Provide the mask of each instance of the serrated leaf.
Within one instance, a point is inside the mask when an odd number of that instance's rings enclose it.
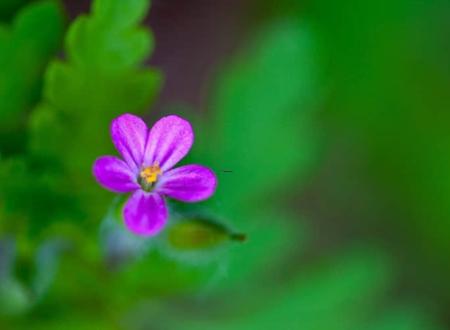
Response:
[[[143,19],[148,9],[149,1],[145,0],[116,1],[104,0],[98,0],[94,2],[93,13],[90,17],[79,17],[69,31],[66,41],[66,47],[70,61],[76,66],[108,73],[120,72],[138,64],[147,56],[153,47],[153,41],[148,30],[138,28],[134,25]]]
[[[30,121],[31,141],[29,146],[33,157],[45,157],[61,167],[63,179],[71,185],[73,195],[82,200],[90,221],[98,223],[102,213],[106,212],[111,195],[101,189],[93,181],[91,168],[95,159],[103,154],[114,153],[109,132],[110,121],[118,115],[126,112],[137,113],[149,107],[161,83],[161,74],[154,70],[141,67],[153,48],[153,42],[149,31],[140,27],[139,24],[146,14],[149,4],[148,0],[121,1],[117,0],[98,0],[93,3],[93,10],[91,14],[77,18],[70,27],[65,40],[66,59],[53,61],[46,72],[44,101],[34,112]],[[90,201],[95,197],[96,203]]]
[[[150,69],[141,69],[140,66],[150,53],[153,44],[149,31],[139,28],[138,24],[145,15],[148,7],[148,0],[121,1],[115,0],[99,0],[94,2],[92,15],[80,17],[71,25],[66,40],[66,61],[54,61],[47,70],[45,89],[47,104],[52,107],[54,112],[65,116],[61,124],[66,130],[64,146],[59,149],[58,156],[65,160],[65,165],[72,171],[77,171],[83,178],[89,170],[94,158],[112,149],[108,130],[111,119],[123,112],[139,112],[148,107],[159,86],[161,78],[159,73]],[[33,134],[39,134],[39,129],[35,129]],[[46,141],[51,144],[52,140]]]

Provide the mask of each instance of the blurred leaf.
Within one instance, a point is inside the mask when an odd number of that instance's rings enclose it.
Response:
[[[224,267],[222,278],[218,281],[216,290],[221,291],[227,291],[231,289],[245,290],[245,292],[250,292],[255,288],[262,284],[267,277],[286,257],[294,253],[301,253],[307,242],[308,234],[306,226],[301,223],[296,222],[297,219],[278,211],[266,209],[263,212],[244,215],[234,220],[238,223],[247,223],[238,228],[247,235],[247,240],[241,244],[234,244],[229,247],[227,254],[227,262]],[[251,217],[251,221],[244,218]]]
[[[197,133],[197,141],[189,160],[210,165],[216,172],[219,178],[218,189],[215,196],[199,207],[204,207],[220,218],[225,220],[225,224],[238,232],[244,232],[248,238],[243,244],[231,244],[226,253],[220,255],[222,274],[214,286],[215,291],[225,291],[238,288],[250,292],[268,273],[268,267],[277,263],[287,253],[302,249],[306,235],[304,226],[295,226],[296,220],[285,216],[286,212],[275,207],[283,198],[277,192],[299,188],[315,159],[318,145],[318,135],[313,126],[314,108],[317,104],[319,92],[316,82],[318,73],[314,61],[315,46],[312,34],[308,28],[292,20],[268,25],[259,33],[250,46],[225,68],[219,77],[211,106],[214,125],[203,126]]]
[[[379,316],[374,317],[373,324],[366,328],[369,330],[434,330],[443,329],[436,321],[432,319],[431,315],[422,308],[405,304],[405,306],[389,308],[381,317]]]
[[[58,5],[53,1],[40,1],[29,5],[21,10],[10,27],[0,24],[0,151],[12,152],[16,149],[23,149],[25,145],[24,131],[16,132],[19,128],[23,128],[26,114],[40,99],[43,72],[51,57],[55,55],[61,42],[63,30],[63,17]]]
[[[364,184],[380,192],[374,201],[374,206],[389,205],[382,210],[385,223],[379,223],[380,229],[389,226],[393,241],[411,242],[403,246],[403,253],[408,255],[408,263],[416,265],[412,273],[418,283],[428,282],[427,293],[432,288],[435,296],[450,302],[450,292],[447,280],[450,276],[450,179],[449,171],[450,165],[450,99],[448,89],[450,82],[450,59],[448,47],[449,31],[448,27],[450,8],[448,1],[411,2],[406,0],[360,1],[351,0],[340,3],[328,0],[314,1],[312,13],[320,29],[320,33],[328,52],[329,84],[335,87],[333,98],[329,104],[328,119],[335,133],[329,136],[330,146],[344,137],[349,141],[343,148],[346,152],[341,158],[347,160],[345,169],[355,181],[367,180]],[[355,202],[349,199],[342,209],[351,209]],[[362,214],[356,221],[366,218],[370,220],[370,214]],[[356,165],[347,159],[356,158]]]
[[[0,268],[0,315],[17,315],[22,314],[27,311],[41,299],[50,287],[54,279],[57,270],[58,262],[58,257],[67,244],[61,240],[54,239],[46,242],[39,246],[35,256],[28,258],[22,258],[22,260],[16,260],[14,253],[14,248],[13,243],[4,240],[0,242],[0,266],[7,269]]]
[[[29,147],[33,152],[35,151],[37,157],[44,159],[49,163],[59,164],[61,162],[58,158],[58,153],[65,147],[66,141],[64,140],[66,133],[64,126],[60,125],[64,117],[59,113],[55,111],[53,107],[45,103],[37,106],[34,111],[29,121],[29,125],[33,134],[29,142]]]
[[[1,237],[0,240],[0,280],[9,277],[12,271],[16,252],[15,249],[15,242],[12,238],[6,237]]]
[[[0,182],[1,180],[0,198],[5,215],[2,221],[2,226],[5,232],[26,234],[29,229],[29,234],[33,234],[34,239],[37,231],[52,222],[69,218],[71,216],[80,216],[82,213],[76,200],[71,197],[71,187],[65,179],[60,176],[60,170],[53,168],[47,168],[48,165],[40,162],[32,162],[22,157],[14,157],[6,160],[0,163]]]
[[[327,262],[299,275],[293,280],[274,286],[264,288],[255,295],[229,296],[221,301],[228,302],[221,305],[221,311],[208,310],[201,301],[194,308],[204,311],[192,319],[193,313],[187,314],[180,310],[171,313],[172,328],[189,330],[211,328],[222,330],[229,329],[279,329],[332,330],[383,329],[382,324],[389,330],[415,330],[414,324],[420,324],[424,327],[416,329],[429,330],[441,329],[432,322],[423,322],[424,318],[414,310],[392,311],[388,308],[379,308],[379,302],[385,295],[392,278],[389,262],[383,255],[368,249],[358,253],[352,252]],[[152,325],[156,321],[166,322],[167,318],[154,316]],[[379,312],[385,312],[386,318],[380,317]]]
[[[260,288],[258,292],[237,292],[233,295],[223,296],[219,311],[208,309],[204,306],[207,302],[192,302],[194,308],[204,309],[204,313],[193,313],[187,314],[180,310],[176,310],[171,319],[174,324],[171,328],[180,329],[203,329],[207,328],[222,329],[272,329],[277,328],[284,329],[327,330],[362,329],[355,326],[364,318],[367,311],[367,302],[381,294],[380,290],[385,290],[386,280],[388,274],[384,260],[377,257],[370,253],[362,253],[329,262],[303,274],[290,281]],[[158,321],[166,320],[164,315]]]
[[[112,270],[117,270],[139,259],[141,259],[147,254],[154,244],[154,239],[146,237],[137,236],[132,233],[124,226],[122,214],[122,209],[126,199],[121,197],[116,197],[111,206],[100,227],[100,243],[101,243],[107,266]]]
[[[53,282],[58,269],[59,259],[62,253],[69,248],[69,243],[61,239],[54,238],[43,243],[39,248],[36,254],[35,262],[36,264],[36,272],[32,284],[32,289],[37,299],[42,299],[43,296],[51,286]]]
[[[316,82],[317,78],[317,69],[314,62],[315,45],[310,31],[306,26],[291,22],[283,22],[266,27],[255,39],[250,47],[226,68],[218,82],[212,105],[215,126],[208,127],[199,140],[210,141],[207,158],[219,175],[219,187],[215,199],[226,205],[226,209],[242,209],[254,204],[254,199],[263,196],[268,197],[276,189],[299,187],[305,175],[309,171],[314,159],[318,141],[312,120],[312,109],[317,101],[318,93]]]
[[[23,313],[29,309],[31,305],[30,294],[22,284],[11,277],[4,279],[0,282],[0,316],[11,315],[19,315]]]
[[[198,208],[204,207],[220,218],[225,220],[225,224],[238,232],[246,233],[248,239],[242,244],[233,244],[219,257],[221,274],[212,288],[216,292],[239,288],[247,293],[257,286],[268,273],[269,267],[278,263],[285,254],[302,249],[306,235],[304,226],[293,225],[297,220],[285,215],[286,212],[275,207],[283,199],[277,192],[299,188],[315,159],[318,145],[318,134],[314,131],[313,115],[319,93],[316,83],[318,73],[313,59],[315,50],[313,37],[308,28],[293,21],[270,24],[260,32],[249,47],[227,66],[220,75],[212,101],[212,114],[214,125],[200,127],[197,136],[198,143],[193,149],[189,161],[208,164],[215,170],[219,178],[218,189],[215,196]]]
[[[0,3],[0,21],[10,21],[14,15],[16,11],[20,9],[22,6],[31,1],[32,0],[2,0]]]

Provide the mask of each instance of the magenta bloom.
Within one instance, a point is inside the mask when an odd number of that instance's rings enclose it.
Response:
[[[129,114],[124,114],[112,121],[111,132],[113,143],[123,158],[123,160],[113,156],[103,156],[94,161],[93,172],[96,179],[104,188],[119,193],[132,193],[124,207],[123,212],[126,227],[132,232],[138,235],[147,236],[155,235],[163,229],[168,217],[165,196],[185,202],[196,202],[207,199],[214,193],[217,183],[215,174],[208,168],[198,165],[189,165],[173,168],[189,151],[193,143],[194,135],[190,123],[182,118],[173,115],[162,118],[149,130],[143,120],[136,116]]]

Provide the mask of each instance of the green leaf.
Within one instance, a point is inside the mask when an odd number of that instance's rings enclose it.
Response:
[[[434,330],[443,329],[424,308],[422,308],[409,304],[404,304],[406,305],[392,307],[388,308],[380,317],[378,316],[374,317],[373,323],[366,329],[371,330]]]
[[[32,1],[30,0],[2,0],[0,3],[0,21],[7,21],[9,22],[14,15],[17,10],[18,10],[28,2]]]
[[[311,32],[308,27],[294,22],[282,22],[266,28],[256,39],[250,47],[227,67],[218,82],[212,103],[214,124],[207,129],[199,139],[210,141],[209,156],[208,161],[218,173],[220,183],[216,199],[228,207],[243,208],[256,198],[270,195],[272,191],[293,182],[299,186],[313,163],[318,142],[312,121],[314,104],[318,93],[316,84],[317,70],[314,61],[315,46]]]
[[[344,330],[363,329],[357,327],[365,317],[372,306],[374,298],[381,295],[386,288],[386,282],[390,275],[384,258],[379,257],[368,251],[362,253],[352,254],[331,260],[305,271],[291,279],[271,285],[263,285],[255,290],[243,290],[221,297],[219,311],[213,308],[210,301],[193,301],[191,308],[197,308],[205,312],[187,315],[181,310],[174,310],[173,305],[171,311],[173,324],[170,328],[188,330],[211,328],[223,330],[228,329],[294,329],[301,328],[307,330]],[[160,320],[165,320],[163,315]]]
[[[16,251],[15,240],[9,237],[2,237],[0,240],[0,279],[6,278],[11,274],[15,257]]]
[[[328,84],[334,86],[333,98],[329,102],[325,119],[331,124],[328,141],[334,149],[337,141],[345,163],[345,168],[332,176],[348,178],[361,183],[361,187],[371,187],[380,192],[358,217],[357,221],[371,218],[374,209],[386,204],[381,209],[385,221],[378,226],[389,228],[396,240],[400,238],[411,243],[401,248],[418,270],[417,276],[432,283],[429,292],[436,297],[443,297],[450,302],[450,291],[447,280],[450,276],[450,174],[450,134],[450,96],[448,88],[450,84],[450,58],[443,27],[449,20],[439,13],[448,12],[448,1],[412,3],[408,0],[356,1],[337,2],[330,0],[315,1],[314,19],[321,28],[321,36],[327,48],[327,63],[329,67]],[[343,209],[352,209],[355,201],[347,198],[348,203],[338,206]],[[358,187],[350,193],[363,195],[362,188]],[[353,211],[343,216],[352,216]],[[352,190],[348,185],[345,190]],[[337,191],[341,194],[341,186]]]
[[[49,167],[41,162],[30,161],[22,157],[12,157],[4,161],[0,162],[0,180],[1,184],[0,195],[4,217],[1,222],[2,228],[6,232],[26,234],[31,234],[33,240],[37,238],[36,234],[41,228],[45,228],[50,223],[56,221],[61,221],[73,216],[80,218],[83,214],[80,209],[78,201],[73,199],[71,186],[67,180],[66,181],[57,167]]]
[[[123,219],[122,212],[126,199],[123,195],[115,198],[102,222],[100,226],[100,240],[102,247],[105,262],[108,268],[112,270],[117,270],[136,261],[137,259],[141,259],[154,246],[154,239],[151,238],[138,236],[128,230],[125,225]]]
[[[191,309],[203,311],[200,313],[183,314],[182,306],[175,310],[173,305],[170,309],[171,328],[191,330],[211,328],[220,330],[285,329],[326,330],[348,330],[371,329],[408,330],[418,329],[429,330],[441,329],[414,309],[407,308],[391,310],[388,305],[385,309],[379,307],[391,283],[392,277],[390,261],[384,254],[366,248],[358,252],[352,251],[313,267],[292,279],[270,286],[260,287],[258,291],[245,291],[240,294],[221,297],[220,310],[214,310],[209,301],[205,302],[200,301],[191,303]],[[152,324],[159,323],[167,325],[167,314],[157,311],[161,316],[151,315]]]
[[[1,269],[0,276],[0,316],[22,314],[27,311],[42,299],[44,295],[51,286],[57,271],[59,255],[68,247],[67,242],[60,239],[53,239],[45,242],[39,246],[35,256],[29,256],[18,260],[15,255],[15,242],[4,240],[0,241],[0,266],[8,266],[6,270]],[[6,261],[9,265],[4,265]],[[10,260],[4,260],[5,258]]]
[[[67,241],[59,238],[52,238],[42,243],[36,253],[35,260],[35,264],[36,273],[31,284],[33,292],[37,300],[42,299],[43,297],[51,287],[57,273],[61,254],[69,249],[70,245]]]
[[[138,113],[149,107],[161,84],[161,74],[153,69],[143,68],[143,64],[152,51],[153,41],[150,32],[138,25],[148,12],[149,0],[98,0],[93,3],[93,10],[91,14],[79,17],[71,24],[65,40],[65,59],[52,61],[46,73],[44,101],[34,110],[30,123],[30,150],[33,158],[45,158],[62,169],[61,178],[71,186],[72,194],[76,200],[80,199],[88,216],[87,220],[97,225],[112,196],[99,187],[92,178],[92,164],[97,157],[113,152],[109,128],[112,119],[122,113]],[[91,202],[95,197],[96,203]]]
[[[61,125],[65,133],[62,138],[64,145],[58,147],[58,156],[64,160],[68,169],[86,178],[94,159],[103,153],[111,151],[111,143],[108,129],[112,119],[119,114],[127,112],[140,112],[149,106],[159,87],[162,78],[159,73],[151,69],[144,69],[140,67],[149,55],[153,46],[150,32],[137,26],[147,12],[148,0],[119,1],[115,0],[99,0],[94,2],[94,9],[92,15],[79,17],[70,27],[66,40],[66,60],[53,62],[46,73],[45,101],[53,110],[56,121],[50,125]],[[33,138],[45,133],[43,127],[37,125],[32,127]],[[46,146],[54,143],[51,139],[46,139]],[[36,116],[41,116],[40,111],[36,111]],[[37,148],[32,150],[37,153],[41,150]]]
[[[30,308],[31,304],[29,293],[23,285],[19,282],[12,278],[3,279],[0,283],[0,316],[11,315],[19,315],[25,312]]]
[[[147,0],[114,1],[108,0],[96,0],[93,6],[93,12],[91,17],[79,17],[71,27],[66,40],[66,46],[69,60],[76,67],[89,69],[106,73],[118,73],[140,64],[153,48],[153,41],[148,30],[135,27],[136,23],[141,21],[147,12],[149,4]]]
[[[23,128],[26,115],[39,100],[41,96],[42,78],[44,70],[50,59],[54,56],[60,45],[64,27],[62,14],[56,2],[52,1],[40,1],[25,7],[17,16],[11,26],[0,25],[0,151],[12,151],[25,145],[23,131],[16,135],[12,136],[19,128]]]

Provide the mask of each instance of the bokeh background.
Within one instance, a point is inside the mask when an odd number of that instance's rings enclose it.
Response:
[[[54,1],[1,0],[0,9],[0,329],[266,329],[339,330],[434,330],[450,328],[450,5],[446,0],[419,1],[395,0],[360,1],[304,0],[152,0],[74,0]],[[125,230],[119,213],[124,198],[102,190],[95,182],[90,171],[95,157],[114,152],[108,131],[111,120],[125,111],[141,115],[150,125],[163,114],[176,113],[192,121],[197,139],[185,163],[196,162],[212,167],[220,179],[215,197],[196,205],[171,204],[170,224],[158,238],[136,238]]]

